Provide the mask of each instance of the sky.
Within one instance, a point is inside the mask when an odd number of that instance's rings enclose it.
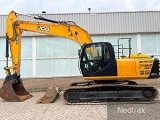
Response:
[[[89,12],[88,8],[91,8],[90,12],[94,12],[92,13],[99,12],[112,12],[135,11],[160,11],[160,0],[0,0],[0,14],[7,14],[12,10],[13,10],[18,13],[27,14],[39,14],[43,12],[41,11],[44,11],[49,14],[52,13],[85,13]]]

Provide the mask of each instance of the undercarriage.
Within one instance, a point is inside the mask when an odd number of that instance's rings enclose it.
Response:
[[[74,83],[70,85],[69,89],[64,92],[64,99],[65,99],[67,103],[91,103],[114,102],[151,102],[155,100],[158,96],[158,92],[157,89],[151,86],[144,84],[137,84],[136,82],[132,81],[115,81],[103,82],[91,81],[89,82],[84,82]]]

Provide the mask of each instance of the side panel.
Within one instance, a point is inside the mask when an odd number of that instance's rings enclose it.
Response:
[[[117,59],[117,70],[119,78],[121,76],[135,76],[135,80],[137,77],[137,79],[142,78],[148,78],[150,75],[153,63],[154,60],[151,58],[136,58],[138,59],[134,58],[136,59],[132,58],[134,59]]]
[[[148,76],[149,77],[152,69],[153,63],[154,60],[152,59],[142,59],[138,60],[136,64],[137,64],[137,75],[140,76]]]
[[[117,59],[117,72],[118,74],[116,75],[121,76],[136,76],[137,75],[136,60],[134,59]]]

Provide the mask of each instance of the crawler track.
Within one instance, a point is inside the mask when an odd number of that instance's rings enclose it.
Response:
[[[139,103],[148,102],[152,102],[156,99],[158,95],[158,91],[154,87],[146,85],[139,85],[134,82],[129,82],[124,84],[123,82],[115,83],[105,83],[87,82],[80,82],[78,83],[74,83],[70,85],[69,89],[64,92],[64,99],[65,99],[67,103],[93,103],[112,102],[141,102]]]

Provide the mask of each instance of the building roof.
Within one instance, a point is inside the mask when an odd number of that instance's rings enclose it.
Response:
[[[83,28],[91,34],[116,34],[135,33],[147,33],[160,32],[160,23],[159,25],[160,17],[160,11],[135,11],[133,12],[115,12],[95,13],[78,13],[50,14],[37,14],[46,18],[58,21],[74,21],[77,25],[82,27]],[[5,27],[7,15],[0,15],[0,27],[1,25],[0,32],[0,36],[4,36],[5,34]],[[22,20],[33,20],[33,19],[26,16],[21,15],[18,17]],[[25,32],[24,36],[25,35],[38,35],[37,33]]]

